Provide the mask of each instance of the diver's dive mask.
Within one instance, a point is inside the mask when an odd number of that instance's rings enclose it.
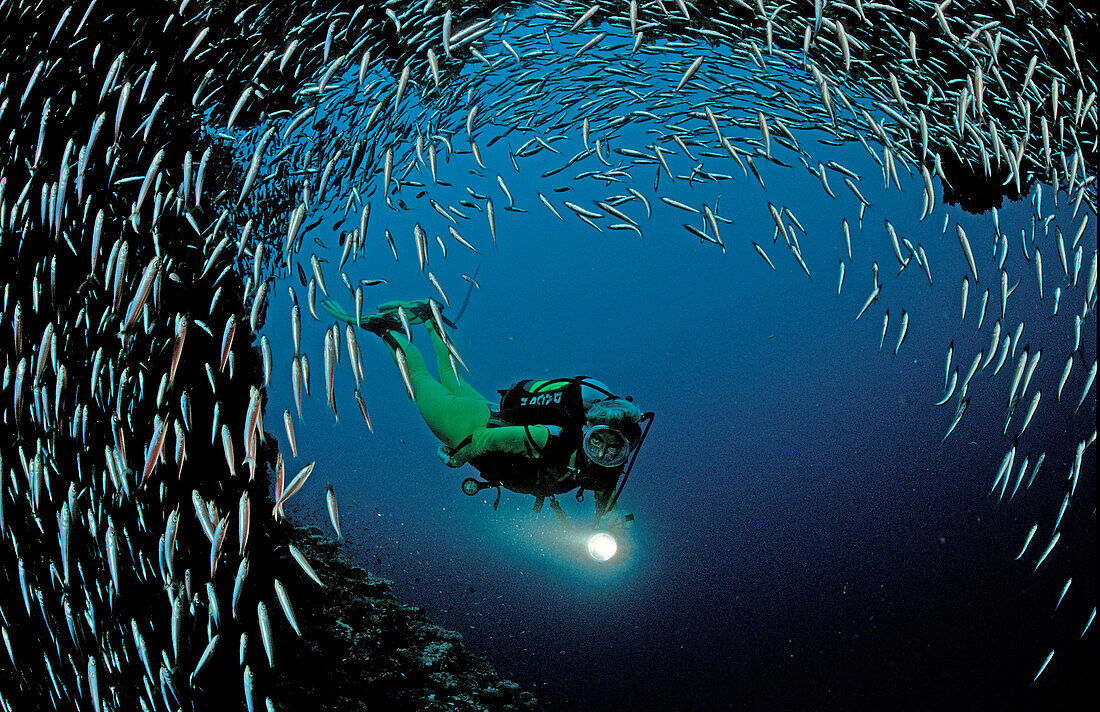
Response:
[[[631,450],[630,441],[619,431],[607,425],[601,424],[587,426],[582,432],[582,449],[587,459],[592,463],[601,467],[612,468],[617,467],[626,462]]]

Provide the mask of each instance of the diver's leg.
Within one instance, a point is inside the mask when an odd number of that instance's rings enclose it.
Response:
[[[427,320],[425,325],[431,337],[436,356],[439,381],[453,393],[458,396],[462,396],[488,402],[480,393],[469,384],[462,381],[456,374],[456,369],[452,366],[450,353],[433,320]]]
[[[418,348],[411,344],[400,332],[390,331],[384,342],[389,347],[396,363],[398,348],[403,353],[415,396],[415,402],[424,420],[433,433],[446,445],[454,447],[474,431],[485,426],[489,416],[489,408],[485,399],[479,396],[475,398],[455,394],[431,375]]]
[[[394,300],[381,304],[377,306],[377,312],[381,314],[391,314],[397,316],[399,308],[403,308],[407,319],[411,325],[419,324],[432,318],[429,308],[429,299],[421,299],[419,300]]]

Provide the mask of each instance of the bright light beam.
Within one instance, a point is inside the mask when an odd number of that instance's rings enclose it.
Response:
[[[588,538],[587,545],[587,553],[594,560],[600,562],[605,562],[609,560],[616,554],[618,547],[615,539],[608,531],[597,531]]]

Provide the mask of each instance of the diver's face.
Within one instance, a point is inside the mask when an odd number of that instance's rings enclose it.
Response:
[[[588,441],[589,445],[588,449],[590,457],[597,462],[610,462],[615,460],[624,449],[626,444],[623,438],[613,431],[602,430],[592,434]]]

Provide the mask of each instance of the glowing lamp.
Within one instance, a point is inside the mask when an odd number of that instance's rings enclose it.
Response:
[[[587,553],[594,560],[598,562],[605,562],[609,560],[616,554],[618,547],[615,539],[608,531],[597,531],[588,538],[587,545]]]

